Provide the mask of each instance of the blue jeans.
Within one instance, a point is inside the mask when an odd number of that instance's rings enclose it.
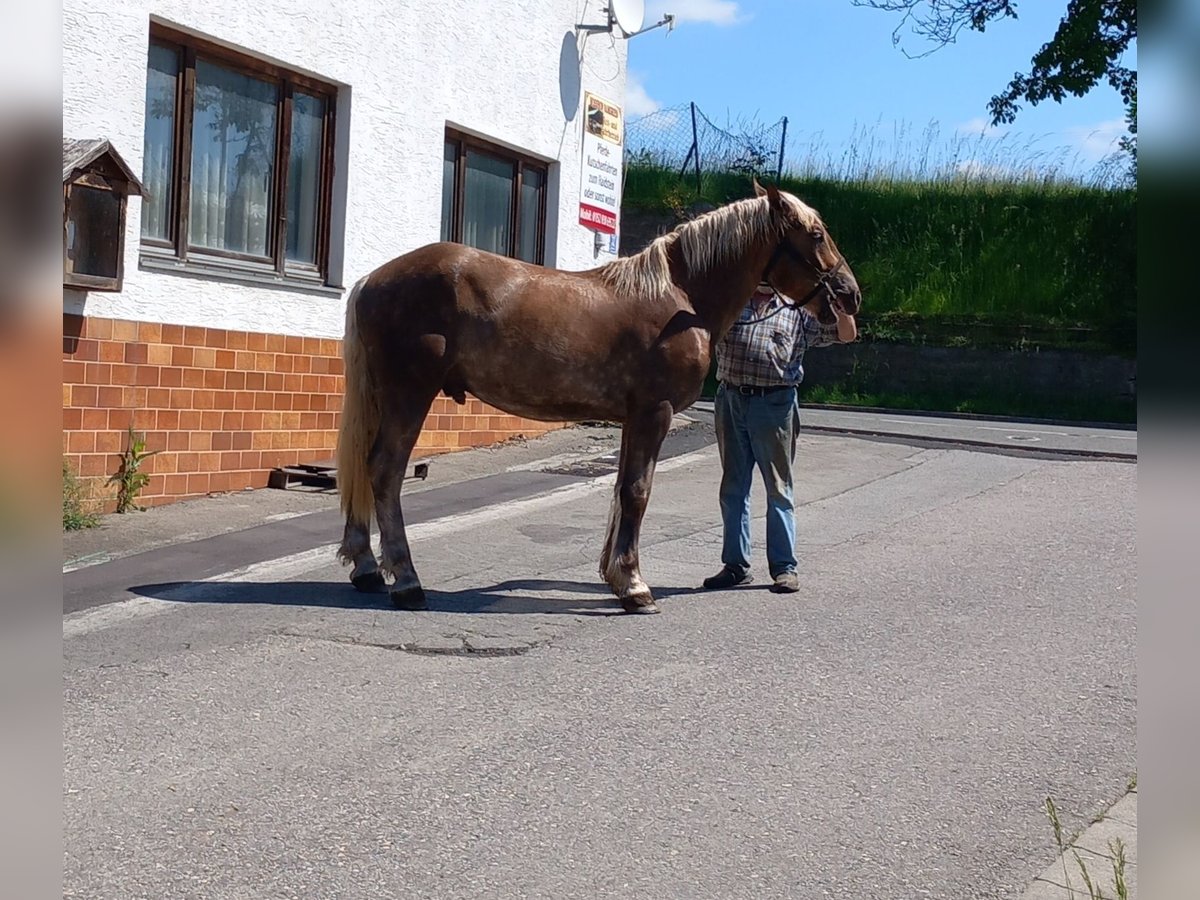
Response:
[[[766,536],[769,571],[773,578],[781,573],[797,571],[792,467],[799,424],[799,408],[796,390],[781,390],[761,396],[744,395],[721,384],[718,388],[715,403],[715,428],[723,471],[719,495],[724,530],[722,563],[743,574],[750,566],[750,493],[755,465],[761,473],[767,493]]]

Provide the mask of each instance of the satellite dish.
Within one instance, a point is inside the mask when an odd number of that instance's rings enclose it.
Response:
[[[609,12],[610,20],[618,25],[627,37],[641,31],[644,21],[645,5],[643,0],[609,0]]]

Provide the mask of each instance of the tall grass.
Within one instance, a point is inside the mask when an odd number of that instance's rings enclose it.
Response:
[[[937,122],[931,122],[919,131],[908,123],[895,123],[889,128],[881,121],[871,125],[857,124],[843,144],[831,145],[822,133],[794,133],[788,143],[786,172],[795,178],[843,181],[944,181],[965,178],[991,182],[1036,184],[1071,183],[1098,188],[1132,187],[1129,158],[1116,151],[1097,163],[1088,163],[1078,151],[1066,146],[1049,146],[1045,137],[1015,132],[998,132],[981,126],[972,130],[959,129],[944,137]]]
[[[898,131],[887,144],[865,130],[839,154],[812,149],[802,157],[794,156],[781,184],[819,210],[862,285],[868,321],[981,322],[996,325],[1091,329],[1104,334],[1099,344],[1131,351],[1136,324],[1136,191],[1121,184],[1123,170],[1115,158],[1083,179],[1062,153],[1040,153],[1033,144],[1005,143],[1003,139],[962,138],[949,144],[938,143],[928,131],[919,137]],[[690,208],[699,200],[718,205],[751,193],[746,173],[705,172],[698,192],[694,181],[644,155],[627,167],[623,204],[627,209],[665,212]]]

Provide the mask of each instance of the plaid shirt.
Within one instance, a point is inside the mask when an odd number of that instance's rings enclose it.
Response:
[[[717,378],[732,385],[767,386],[799,384],[804,378],[803,357],[806,349],[827,346],[839,342],[836,323],[828,325],[821,324],[816,317],[801,307],[785,305],[776,294],[757,314],[752,302],[748,304],[729,332],[716,346]]]

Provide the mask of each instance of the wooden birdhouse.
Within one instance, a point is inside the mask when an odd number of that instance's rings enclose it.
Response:
[[[123,276],[127,197],[144,195],[143,186],[120,156],[107,140],[63,140],[64,237],[63,285],[90,290],[121,291]]]

